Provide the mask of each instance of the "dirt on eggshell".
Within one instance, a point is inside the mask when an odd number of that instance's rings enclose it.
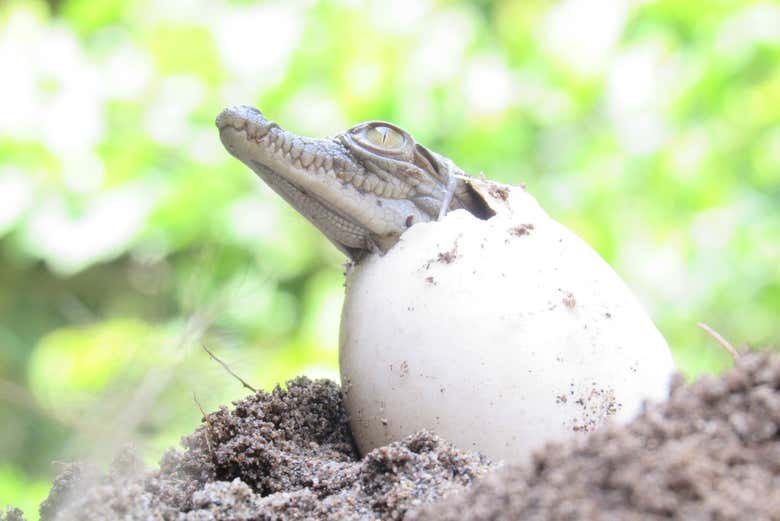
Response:
[[[494,465],[476,453],[458,450],[429,432],[421,432],[359,458],[353,443],[339,388],[332,382],[299,378],[270,393],[259,392],[209,415],[194,433],[183,439],[183,450],[169,450],[157,471],[148,471],[131,452],[121,453],[107,473],[85,464],[65,465],[41,509],[41,521],[124,519],[128,520],[237,521],[325,519],[440,520],[580,520],[659,520],[663,519],[780,520],[780,355],[767,353],[744,354],[735,367],[718,378],[706,377],[688,386],[678,377],[667,402],[650,406],[629,425],[604,428],[568,444],[547,446],[526,465]],[[8,509],[0,521],[22,521],[21,512]]]

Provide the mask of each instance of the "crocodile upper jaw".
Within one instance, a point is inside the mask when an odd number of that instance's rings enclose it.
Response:
[[[269,120],[257,109],[247,106],[237,106],[223,110],[216,121],[222,143],[229,152],[248,166],[274,190],[311,222],[342,251],[355,260],[367,252],[385,252],[397,242],[403,232],[415,223],[433,220],[447,209],[464,208],[479,216],[483,211],[480,201],[473,197],[466,183],[459,181],[455,183],[454,199],[449,203],[452,192],[447,195],[451,162],[417,144],[411,136],[400,128],[386,122],[367,122],[356,126],[333,138],[320,139],[300,136],[285,130]]]

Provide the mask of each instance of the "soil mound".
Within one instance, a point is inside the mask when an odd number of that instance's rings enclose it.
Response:
[[[780,520],[780,355],[753,353],[744,355],[734,368],[718,378],[706,377],[688,387],[678,378],[666,403],[650,406],[630,425],[609,427],[572,443],[546,446],[528,465],[495,466],[477,454],[457,450],[429,432],[420,432],[400,442],[374,450],[361,460],[355,451],[338,387],[331,382],[296,379],[269,394],[261,392],[207,416],[202,426],[183,440],[184,451],[169,451],[157,472],[146,471],[131,453],[120,454],[107,474],[85,465],[69,464],[56,480],[48,499],[41,506],[41,521],[85,521],[108,520],[245,521],[318,519],[447,520],[652,520],[657,519]],[[19,511],[7,510],[0,521],[23,521]]]
[[[531,466],[507,466],[488,476],[467,493],[408,517],[407,520],[564,520],[780,520],[780,356],[754,353],[743,356],[734,368],[718,378],[706,377],[688,387],[677,381],[667,402],[650,407],[630,425],[601,430],[575,444],[564,446],[550,445],[536,455]]]
[[[463,490],[487,471],[490,463],[479,455],[461,452],[429,432],[420,432],[400,442],[374,450],[361,460],[354,447],[338,386],[331,382],[298,378],[269,394],[261,392],[207,416],[199,430],[183,439],[184,451],[170,451],[162,460],[159,472],[146,473],[132,453],[121,454],[105,475],[86,465],[69,465],[58,477],[48,499],[41,505],[41,521],[101,521],[110,519],[200,521],[243,521],[325,519],[401,519],[408,510],[432,503],[453,492]]]

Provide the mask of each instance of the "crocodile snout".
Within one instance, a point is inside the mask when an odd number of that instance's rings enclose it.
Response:
[[[223,110],[216,119],[215,123],[220,131],[227,127],[232,127],[238,130],[244,129],[247,123],[250,122],[261,127],[270,126],[271,124],[259,110],[253,107],[245,105],[237,105]]]

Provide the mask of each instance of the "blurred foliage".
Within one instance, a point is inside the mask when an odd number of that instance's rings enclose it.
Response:
[[[322,137],[369,118],[394,121],[471,172],[510,182],[524,182],[551,214],[586,238],[636,289],[672,345],[680,365],[691,376],[725,367],[729,360],[694,324],[705,321],[737,344],[779,345],[780,289],[780,6],[773,2],[580,0],[381,1],[61,0],[56,2],[0,2],[0,423],[0,504],[24,505],[29,516],[54,471],[50,461],[76,458],[103,461],[121,445],[133,442],[153,461],[201,418],[191,393],[209,410],[245,392],[199,349],[204,343],[253,384],[266,388],[296,374],[337,376],[337,332],[342,291],[341,255],[221,148],[212,120],[224,105],[252,103],[291,130]]]

